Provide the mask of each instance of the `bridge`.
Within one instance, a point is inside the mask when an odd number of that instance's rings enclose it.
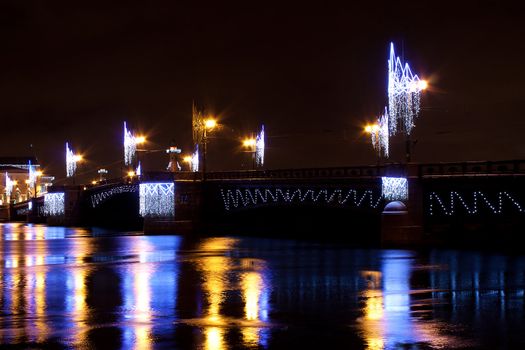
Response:
[[[385,243],[400,244],[436,243],[452,240],[467,244],[472,241],[489,240],[497,232],[499,241],[515,240],[525,222],[525,160],[512,161],[440,163],[432,164],[390,164],[370,166],[219,172],[202,173],[196,172],[151,172],[133,180],[116,179],[95,185],[61,186],[51,187],[45,196],[10,207],[11,218],[58,225],[75,225],[96,226],[169,233],[214,232],[242,233],[247,231],[270,235],[290,235],[294,232],[301,235],[328,236],[362,242],[379,240]]]

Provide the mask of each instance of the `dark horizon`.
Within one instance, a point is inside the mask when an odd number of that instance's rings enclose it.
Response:
[[[520,136],[525,123],[520,115],[525,96],[523,63],[525,47],[520,5],[472,3],[437,7],[412,2],[338,6],[322,5],[314,6],[286,4],[201,5],[165,3],[152,8],[139,3],[122,6],[114,4],[75,6],[63,1],[32,4],[6,0],[0,6],[0,37],[3,43],[0,114],[3,120],[0,156],[36,155],[48,173],[64,179],[64,143],[68,141],[89,160],[78,173],[107,166],[117,176],[122,158],[122,122],[126,120],[135,130],[148,134],[148,149],[164,150],[172,140],[187,153],[191,147],[191,104],[194,99],[218,117],[224,129],[210,142],[209,170],[240,169],[243,155],[239,148],[239,139],[265,123],[268,137],[267,168],[339,166],[376,163],[376,155],[361,127],[380,113],[386,103],[387,58],[391,40],[416,73],[430,81],[431,89],[423,95],[422,109],[413,137],[417,141],[412,161],[420,162],[517,159],[525,157],[525,142]],[[166,153],[160,151],[145,156],[146,169],[158,169],[167,165]],[[392,162],[403,160],[403,136],[396,136],[392,142]]]

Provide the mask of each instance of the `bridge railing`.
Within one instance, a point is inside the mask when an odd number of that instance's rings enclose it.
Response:
[[[206,180],[218,180],[259,179],[307,179],[330,178],[373,177],[379,177],[391,174],[398,174],[401,176],[404,172],[405,167],[402,165],[390,165],[386,166],[382,165],[378,166],[374,166],[337,167],[329,168],[315,168],[293,169],[258,170],[206,172]],[[186,172],[178,172],[173,174],[173,179],[180,180],[202,180],[202,173]],[[146,177],[151,180],[167,178],[163,173],[151,173]]]
[[[525,160],[511,160],[509,161],[481,161],[459,162],[420,164],[419,166],[418,173],[420,177],[427,176],[431,176],[480,175],[516,175],[525,174]]]

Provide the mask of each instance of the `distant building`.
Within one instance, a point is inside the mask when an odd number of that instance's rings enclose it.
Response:
[[[0,205],[5,205],[9,203],[15,203],[26,200],[35,196],[35,194],[39,196],[47,192],[47,187],[51,185],[55,177],[47,176],[42,174],[40,165],[36,157],[0,157]]]

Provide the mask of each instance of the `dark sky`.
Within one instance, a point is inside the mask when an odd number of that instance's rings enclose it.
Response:
[[[102,166],[118,173],[122,156],[122,121],[127,120],[135,129],[148,133],[149,149],[165,149],[172,139],[187,152],[191,145],[191,106],[193,98],[219,116],[223,128],[210,143],[209,169],[239,169],[246,154],[239,153],[239,138],[265,122],[268,134],[267,168],[353,165],[375,163],[375,155],[361,129],[363,124],[381,111],[386,103],[386,64],[389,42],[393,41],[415,72],[429,80],[433,88],[423,96],[423,110],[414,133],[417,142],[413,159],[421,162],[525,158],[525,119],[523,113],[525,102],[525,12],[523,8],[498,2],[348,1],[344,3],[244,1],[236,4],[217,1],[212,5],[199,1],[140,1],[36,1],[2,0],[0,4],[0,115],[1,121],[0,155],[31,155],[30,144],[48,172],[60,179],[64,177],[64,142],[68,140],[89,159],[80,172],[88,172]],[[146,167],[151,169],[167,165],[166,155],[158,152],[145,155]],[[392,161],[402,160],[403,143],[401,135],[392,140]]]

